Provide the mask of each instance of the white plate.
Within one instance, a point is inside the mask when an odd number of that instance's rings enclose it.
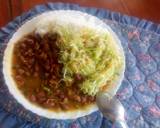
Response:
[[[42,20],[48,19],[49,20],[54,20],[56,19],[63,23],[64,22],[72,23],[78,25],[83,25],[100,30],[101,31],[105,31],[109,33],[113,38],[114,42],[116,42],[117,47],[120,55],[122,55],[124,62],[124,64],[120,75],[117,81],[116,80],[114,86],[108,86],[107,90],[113,97],[120,86],[124,75],[125,65],[125,59],[123,49],[121,45],[120,41],[116,35],[110,28],[109,26],[108,26],[99,19],[86,13],[83,13],[79,11],[63,10],[59,10],[57,11],[52,11],[43,13],[31,19],[26,22],[21,26],[19,28],[13,35],[11,39],[9,41],[5,50],[3,60],[3,72],[6,84],[7,85],[10,92],[17,101],[21,104],[27,109],[41,116],[48,117],[46,118],[63,119],[73,119],[87,115],[98,110],[96,104],[91,105],[89,106],[85,109],[79,109],[74,111],[60,112],[56,112],[39,107],[33,104],[26,99],[17,87],[15,82],[12,77],[11,67],[12,61],[12,56],[14,44],[25,35],[33,31],[36,27],[38,22]]]

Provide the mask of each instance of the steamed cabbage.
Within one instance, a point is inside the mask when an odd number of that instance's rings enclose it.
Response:
[[[63,76],[63,80],[67,83],[72,83],[74,80],[74,76],[75,74],[79,74],[85,78],[81,84],[79,84],[80,89],[86,94],[91,95],[96,95],[97,92],[105,85],[106,85],[107,81],[111,81],[114,77],[116,73],[119,69],[121,64],[122,64],[122,58],[117,54],[116,47],[112,41],[113,41],[108,33],[102,32],[97,32],[93,29],[84,27],[84,28],[73,29],[74,27],[67,25],[69,26],[60,26],[56,27],[55,31],[59,33],[61,38],[60,39],[58,43],[58,47],[60,48],[59,59],[59,63],[63,64],[63,71],[62,69]],[[70,85],[72,84],[68,84],[68,86]]]

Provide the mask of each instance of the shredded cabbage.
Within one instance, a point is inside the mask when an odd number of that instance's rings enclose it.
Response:
[[[57,31],[60,35],[61,39],[58,43],[59,49],[60,47],[59,59],[59,63],[63,63],[63,71],[62,69],[63,76],[63,80],[68,83],[70,83],[74,81],[74,75],[77,74],[84,76],[84,80],[79,86],[82,91],[86,94],[91,95],[96,95],[96,94],[100,89],[100,88],[104,86],[108,80],[111,80],[116,72],[116,70],[120,64],[121,62],[121,58],[117,55],[116,51],[111,43],[111,41],[110,36],[106,33],[99,33],[94,30],[84,27],[85,28],[76,29],[72,29],[75,27],[72,27],[68,25],[69,26],[58,26],[56,29],[56,33]]]

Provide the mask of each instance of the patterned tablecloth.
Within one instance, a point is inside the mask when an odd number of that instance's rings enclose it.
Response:
[[[16,29],[22,24],[29,19],[40,13],[51,10],[67,9],[74,10],[79,10],[96,16],[103,20],[107,24],[114,30],[120,39],[122,43],[125,52],[126,60],[126,66],[125,77],[119,90],[116,96],[120,99],[126,110],[126,118],[129,128],[160,128],[160,26],[148,21],[142,20],[106,10],[93,8],[81,7],[77,5],[73,4],[51,3],[47,3],[49,4],[37,6],[28,12],[21,15],[11,22],[6,26],[0,29],[0,69],[2,69],[2,64],[3,54],[6,44]],[[80,118],[76,120],[50,120],[43,117],[38,116],[22,107],[9,93],[3,79],[2,71],[0,71],[0,128],[108,128],[112,127],[111,122],[104,118],[102,116],[98,111],[87,116]]]

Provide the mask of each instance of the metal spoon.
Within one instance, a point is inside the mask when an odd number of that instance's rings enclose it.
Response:
[[[107,118],[108,119],[113,122],[113,124],[117,123],[121,125],[122,128],[128,128],[128,127],[125,120],[124,115],[125,111],[124,108],[120,102],[116,97],[112,97],[111,95],[108,94],[110,93],[100,92],[98,94],[97,92],[96,99],[97,106],[98,106],[100,111],[102,112],[103,116]]]

